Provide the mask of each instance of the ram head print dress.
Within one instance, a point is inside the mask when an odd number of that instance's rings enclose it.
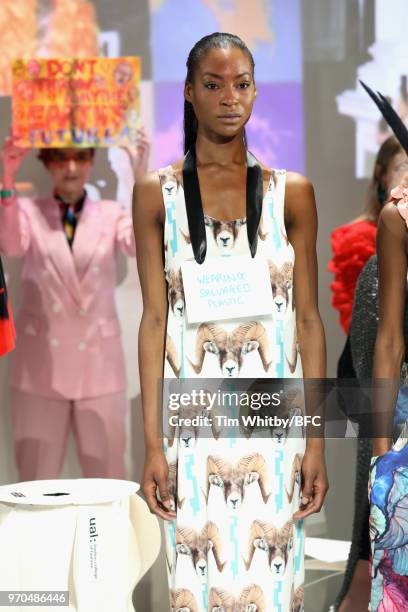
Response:
[[[174,521],[165,523],[167,565],[172,612],[242,611],[249,612],[301,612],[304,608],[304,530],[302,522],[293,523],[292,515],[299,509],[300,495],[301,464],[305,448],[303,435],[287,436],[274,430],[270,437],[214,435],[201,438],[194,428],[164,439],[164,448],[169,467],[169,488],[177,515]],[[284,216],[285,170],[272,170],[268,189],[263,199],[256,256],[266,258],[265,273],[271,285],[271,308],[269,314],[228,320],[188,322],[181,266],[183,262],[195,259],[190,239],[183,188],[170,165],[159,172],[165,210],[164,245],[165,272],[168,288],[168,314],[164,368],[164,379],[215,378],[226,380],[237,378],[302,378],[302,368],[296,333],[296,312],[293,297],[294,250],[286,234]],[[242,256],[250,257],[245,218],[227,221],[212,218],[204,213],[207,246],[206,259]],[[300,408],[288,402],[292,414]]]

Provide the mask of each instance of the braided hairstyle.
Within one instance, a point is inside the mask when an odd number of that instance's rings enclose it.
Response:
[[[191,50],[186,63],[187,69],[187,73],[185,83],[193,83],[194,73],[201,59],[213,48],[224,49],[233,46],[239,49],[246,54],[250,62],[253,74],[255,65],[253,57],[250,51],[242,39],[235,35],[228,33],[215,32],[200,39]],[[197,138],[198,124],[196,116],[192,104],[186,100],[184,102],[184,154],[195,144]],[[244,131],[244,141],[246,147],[247,141],[245,130]]]

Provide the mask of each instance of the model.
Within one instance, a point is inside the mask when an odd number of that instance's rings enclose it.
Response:
[[[151,511],[166,520],[166,544],[171,604],[172,608],[202,611],[240,606],[261,611],[302,610],[304,586],[303,546],[304,542],[303,519],[321,508],[328,487],[322,438],[289,437],[273,439],[254,436],[231,437],[225,432],[212,436],[181,435],[173,440],[158,435],[159,382],[164,378],[197,379],[224,378],[325,377],[325,337],[317,305],[316,210],[313,189],[309,181],[298,174],[265,168],[247,149],[244,127],[250,117],[257,93],[252,55],[241,39],[231,34],[216,33],[199,40],[188,55],[184,113],[185,158],[144,178],[134,190],[134,225],[144,308],[139,334],[139,357],[146,449],[143,490]],[[207,288],[214,297],[217,292],[216,274],[235,266],[236,277],[256,265],[260,276],[271,287],[269,301],[254,295],[250,315],[229,316],[229,303],[215,299],[212,319],[191,316],[200,295],[190,282],[187,270],[213,270]]]
[[[329,264],[329,270],[335,272],[335,279],[331,285],[333,306],[339,310],[342,327],[347,334],[347,339],[337,365],[337,377],[344,379],[367,379],[371,377],[373,350],[365,358],[366,369],[362,369],[360,362],[354,363],[353,353],[360,354],[362,344],[361,337],[369,333],[368,316],[377,306],[377,292],[366,301],[364,294],[364,280],[358,292],[358,287],[363,267],[370,257],[374,255],[376,247],[376,231],[379,215],[385,203],[389,201],[391,189],[399,183],[403,175],[408,172],[408,161],[405,153],[395,136],[390,136],[382,144],[376,157],[371,181],[368,188],[366,208],[362,214],[350,223],[336,228],[331,235],[334,255]],[[352,543],[343,584],[336,603],[340,612],[366,612],[370,594],[369,559],[370,550],[368,530],[369,507],[366,493],[369,467],[372,449],[371,439],[364,437],[360,426],[359,434],[356,469],[355,504]],[[342,409],[352,420],[357,418],[353,413],[353,403],[342,398]],[[371,305],[365,319],[360,304]],[[354,343],[351,336],[354,329]]]
[[[374,387],[373,400],[374,433],[373,448],[369,479],[370,519],[370,530],[372,561],[371,611],[405,610],[408,605],[408,554],[407,550],[408,534],[408,479],[407,374],[402,367],[405,355],[405,342],[403,330],[407,282],[407,250],[408,194],[407,187],[405,182],[391,192],[392,200],[384,208],[380,216],[377,234],[377,244],[379,299],[379,321],[374,353],[373,376]],[[368,87],[364,86],[378,106],[405,150],[408,154],[408,131],[388,102],[381,94],[375,94]]]

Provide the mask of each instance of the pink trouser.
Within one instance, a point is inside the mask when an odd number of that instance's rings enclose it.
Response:
[[[98,397],[73,401],[47,398],[14,389],[12,393],[12,415],[15,445],[15,457],[21,480],[58,479],[64,459],[69,431],[72,426],[74,432],[79,459],[84,477],[127,479],[124,463],[124,453],[126,442],[125,422],[127,409],[127,401],[125,392],[109,394]]]

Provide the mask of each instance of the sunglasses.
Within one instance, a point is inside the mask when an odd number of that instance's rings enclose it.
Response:
[[[47,162],[59,165],[64,165],[70,161],[74,161],[78,164],[84,164],[93,160],[93,154],[88,151],[80,151],[73,153],[69,153],[62,151],[54,151],[47,154]]]

